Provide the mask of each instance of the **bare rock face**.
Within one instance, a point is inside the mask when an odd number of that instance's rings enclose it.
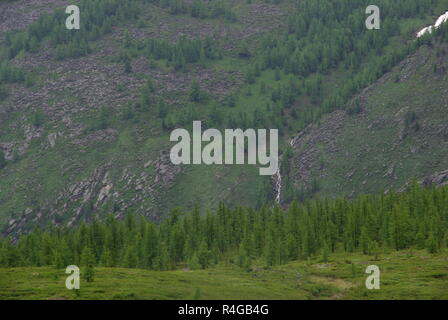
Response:
[[[0,143],[0,150],[2,150],[5,154],[5,159],[8,160],[13,160],[13,155],[14,143],[10,142],[5,142],[7,143]]]
[[[112,128],[108,128],[103,130],[99,130],[90,134],[85,137],[74,139],[73,142],[75,144],[85,146],[96,143],[110,143],[117,139],[118,135],[118,131]]]
[[[425,178],[422,183],[425,186],[439,186],[448,185],[448,170],[447,170],[437,173]]]
[[[62,8],[68,5],[67,1],[61,0],[21,0],[10,3],[4,1],[0,2],[0,30],[2,35],[7,32],[18,29],[22,29],[34,22],[42,15],[51,11],[56,8]],[[34,10],[28,10],[31,6]]]
[[[159,157],[154,164],[156,174],[154,179],[154,183],[161,183],[165,185],[168,185],[172,183],[177,175],[181,172],[181,167],[172,164],[170,160],[170,156],[169,149],[161,152]]]
[[[148,171],[140,172],[132,170],[132,166],[124,168],[121,178],[113,175],[113,171],[118,169],[112,160],[97,167],[85,178],[67,185],[53,200],[36,210],[28,208],[20,215],[9,219],[5,234],[19,234],[25,232],[29,223],[39,223],[42,218],[56,225],[64,224],[72,226],[82,219],[88,219],[95,218],[103,206],[113,205],[113,212],[116,217],[121,217],[129,207],[135,208],[137,213],[145,215],[155,220],[159,218],[155,206],[162,193],[166,191],[174,182],[177,177],[182,171],[182,166],[171,164],[169,148],[160,151],[157,158],[145,162],[143,166]],[[101,132],[97,132],[90,139],[99,140],[115,135],[110,131],[105,130]],[[134,191],[131,197],[126,198],[126,193],[129,189]],[[64,221],[61,217],[73,213],[68,221]],[[148,201],[154,205],[148,205]]]

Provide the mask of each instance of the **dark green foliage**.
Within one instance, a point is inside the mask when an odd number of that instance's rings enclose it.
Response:
[[[348,107],[347,112],[347,113],[351,115],[355,115],[361,113],[362,109],[361,103],[359,99],[357,99]]]
[[[279,67],[286,71],[305,76],[318,71],[322,72],[336,66],[342,61],[348,61],[347,67],[352,67],[359,58],[369,54],[375,55],[386,45],[390,36],[400,32],[397,23],[398,19],[418,16],[431,8],[434,1],[429,1],[424,4],[417,0],[408,0],[397,3],[386,0],[379,1],[378,5],[382,10],[382,25],[381,32],[372,32],[364,27],[365,15],[365,8],[369,5],[369,1],[357,1],[345,0],[336,2],[323,0],[308,0],[298,2],[296,12],[289,17],[288,24],[289,35],[284,37],[274,37],[265,39],[266,54],[264,58],[265,66],[271,68]]]
[[[437,242],[433,233],[431,232],[426,242],[426,247],[428,251],[428,252],[432,253],[436,253],[439,251],[439,247]]]
[[[87,282],[93,282],[94,278],[94,266],[96,263],[93,251],[90,247],[84,247],[81,254],[81,265],[83,268],[83,273],[82,275]]]
[[[78,5],[82,14],[80,30],[68,30],[65,25],[65,21],[67,16],[62,8],[57,10],[52,14],[41,16],[37,21],[32,24],[24,31],[7,33],[5,42],[6,46],[6,59],[13,59],[20,51],[35,52],[43,40],[49,39],[52,46],[56,48],[56,59],[60,60],[82,56],[91,52],[88,42],[96,40],[101,36],[112,31],[112,27],[117,21],[126,20],[132,20],[137,18],[139,11],[139,1],[135,0],[128,1],[112,0],[107,1],[97,0],[82,0]]]
[[[2,149],[0,149],[0,169],[4,168],[6,166],[6,162],[5,155]]]
[[[192,83],[189,96],[191,101],[194,102],[201,102],[205,101],[207,97],[206,92],[202,91],[199,84],[197,80],[193,80]]]
[[[240,58],[249,58],[251,57],[251,53],[246,43],[244,43],[242,47],[239,50],[238,54]]]
[[[233,94],[226,96],[223,101],[223,105],[227,106],[228,107],[235,107],[237,100],[237,96]]]
[[[145,0],[145,2],[157,4],[164,8],[168,8],[170,13],[174,15],[183,14],[188,14],[195,18],[203,19],[208,18],[223,18],[231,22],[238,20],[236,16],[232,10],[229,3],[224,0],[205,1],[199,0],[188,1],[176,0]]]
[[[36,230],[22,237],[14,246],[5,239],[0,241],[0,266],[54,265],[59,268],[64,265],[80,263],[84,268],[85,276],[93,279],[93,267],[99,265],[162,270],[174,269],[186,261],[191,269],[207,268],[232,253],[236,254],[235,262],[246,270],[254,259],[264,259],[266,266],[282,264],[295,259],[304,259],[320,253],[324,262],[328,261],[332,252],[339,248],[348,252],[359,251],[373,255],[377,258],[382,248],[401,250],[423,243],[430,253],[436,253],[446,246],[448,219],[446,208],[448,204],[448,188],[425,189],[413,184],[409,191],[381,196],[362,196],[352,201],[342,199],[309,201],[301,205],[293,202],[288,210],[284,211],[277,207],[270,209],[229,208],[221,204],[215,214],[200,215],[197,209],[187,215],[176,210],[158,226],[143,219],[137,221],[131,213],[121,222],[110,216],[103,221],[95,221],[89,225],[82,224],[75,229],[57,228],[44,232]]]
[[[5,83],[24,83],[26,79],[26,75],[25,71],[22,70],[7,62],[2,62],[4,63],[0,63],[0,84]],[[1,92],[0,94],[0,99],[1,97]]]
[[[91,49],[89,45],[86,41],[81,40],[81,41],[76,40],[67,44],[63,44],[59,45],[56,49],[56,59],[59,60],[63,60],[67,58],[75,58],[87,55],[87,54],[91,53]]]
[[[406,56],[421,45],[431,43],[433,37],[448,38],[445,34],[448,27],[444,26],[435,33],[422,39],[405,42],[391,50],[385,50],[393,37],[398,36],[408,39],[409,34],[403,34],[399,26],[400,21],[432,14],[432,9],[438,1],[433,0],[423,3],[418,0],[394,1],[382,0],[375,4],[381,8],[381,29],[373,31],[366,28],[364,24],[366,18],[365,9],[370,3],[366,0],[357,1],[347,0],[338,1],[316,0],[298,1],[288,18],[288,32],[284,34],[275,33],[269,34],[262,40],[262,49],[252,62],[259,65],[260,71],[275,70],[275,80],[279,80],[285,75],[293,75],[297,81],[302,81],[301,89],[290,90],[280,87],[274,88],[271,93],[273,102],[281,102],[283,107],[290,107],[300,95],[306,94],[315,108],[307,108],[291,114],[295,122],[299,119],[301,128],[316,120],[324,113],[347,107],[350,114],[355,114],[361,111],[361,104],[348,105],[348,101],[358,92],[381,77]],[[336,69],[344,69],[348,71],[347,81],[328,92],[322,92],[320,75],[331,73]],[[246,82],[251,84],[258,80],[252,65],[246,70]],[[419,128],[417,123],[415,130]]]
[[[38,111],[34,113],[31,120],[33,126],[37,127],[41,127],[44,125],[46,118],[45,114],[43,112],[39,111]]]
[[[325,241],[322,249],[322,261],[326,263],[327,262],[329,261],[329,248],[327,243]]]
[[[411,130],[415,131],[419,131],[420,127],[420,125],[418,121],[418,117],[417,114],[413,111],[408,111],[405,115],[404,126],[405,124],[405,134],[406,134]]]
[[[208,59],[210,60],[219,59],[222,57],[221,51],[216,46],[211,39],[199,40],[201,39],[189,39],[183,36],[174,44],[165,40],[155,39],[150,39],[144,43],[138,45],[150,56],[155,59],[166,59],[177,70],[182,70],[189,63],[195,63],[204,61]]]
[[[63,9],[58,9],[52,14],[47,14],[40,16],[38,20],[30,25],[26,30],[18,31],[14,31],[6,33],[5,38],[0,47],[0,61],[7,61],[12,59],[17,56],[20,52],[27,52],[34,53],[38,51],[40,43],[49,40],[52,47],[55,49],[54,56],[57,60],[63,60],[67,58],[77,58],[88,54],[92,52],[89,42],[96,40],[101,36],[112,31],[112,25],[119,21],[136,19],[139,12],[139,0],[124,1],[118,0],[82,0],[78,5],[82,13],[80,30],[68,30],[65,25],[66,15]],[[7,95],[5,90],[1,85],[4,83],[25,83],[27,87],[32,86],[32,80],[27,76],[25,71],[7,62],[0,63],[0,99],[5,99]],[[126,64],[126,71],[129,71],[129,66]]]
[[[0,100],[3,100],[7,98],[9,94],[8,93],[7,89],[4,87],[6,86],[0,85]]]
[[[132,67],[130,59],[126,59],[124,62],[124,69],[125,73],[131,73],[132,71]]]
[[[133,106],[131,105],[133,104],[128,104],[124,110],[121,118],[124,120],[130,120],[134,119],[135,115]]]
[[[99,112],[97,116],[92,118],[89,122],[89,123],[86,129],[86,132],[92,132],[94,131],[107,129],[110,126],[112,117],[112,112],[110,108],[106,107],[101,107]],[[124,112],[125,112],[129,109],[126,108]]]

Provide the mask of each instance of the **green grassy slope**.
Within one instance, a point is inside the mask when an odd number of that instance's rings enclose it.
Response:
[[[253,266],[249,272],[230,264],[222,264],[206,270],[195,270],[181,269],[174,271],[151,271],[138,269],[96,268],[94,281],[89,283],[82,280],[78,294],[65,288],[65,271],[49,267],[21,268],[0,268],[0,299],[225,299],[378,299],[448,299],[448,273],[447,264],[448,258],[446,254],[430,255],[423,251],[400,251],[391,253],[383,253],[376,259],[371,256],[356,254],[333,254],[328,263],[322,263],[318,257],[304,262],[295,262],[269,269]],[[368,265],[376,265],[381,269],[380,290],[369,290],[365,288],[365,281],[368,275],[364,273]]]
[[[221,18],[197,19],[187,14],[171,15],[168,8],[162,8],[150,3],[139,1],[142,9],[138,21],[121,20],[111,32],[89,43],[93,53],[77,59],[55,60],[53,47],[47,56],[43,47],[32,53],[21,51],[14,60],[14,64],[27,66],[34,84],[30,87],[20,84],[6,85],[9,95],[0,102],[0,147],[5,151],[7,167],[0,169],[0,225],[3,231],[24,231],[31,225],[76,221],[83,217],[113,212],[119,216],[129,208],[157,220],[169,210],[178,206],[187,207],[200,204],[212,208],[222,200],[235,201],[241,204],[255,206],[259,203],[260,191],[270,180],[259,178],[256,167],[238,166],[208,167],[204,166],[186,167],[180,172],[170,164],[166,154],[170,147],[169,130],[161,129],[161,121],[154,110],[140,111],[134,105],[140,98],[141,90],[147,78],[152,78],[156,87],[155,98],[167,101],[167,113],[174,112],[183,114],[189,105],[188,93],[192,79],[198,79],[211,98],[206,102],[192,106],[197,115],[210,113],[222,97],[238,89],[241,84],[246,60],[236,57],[240,44],[244,41],[256,47],[262,34],[282,25],[276,23],[290,3],[274,5],[256,2],[250,6],[246,3],[232,2],[233,9],[239,18],[236,22]],[[184,71],[175,71],[165,59],[153,59],[140,52],[132,56],[132,74],[126,74],[118,58],[124,49],[123,42],[126,33],[134,42],[155,38],[175,43],[183,32],[187,37],[200,38],[212,37],[223,51],[223,59],[188,65]],[[236,115],[243,110],[244,102],[239,102],[231,111]],[[102,188],[111,186],[109,194],[98,201]]]
[[[314,178],[318,184],[318,194],[322,196],[333,196],[338,195],[351,196],[363,193],[379,193],[391,190],[400,190],[413,178],[421,179],[448,168],[447,153],[448,149],[447,104],[448,83],[446,58],[448,49],[445,44],[435,43],[432,47],[424,46],[400,63],[394,70],[383,77],[375,84],[365,90],[350,103],[360,105],[359,112],[338,111],[328,115],[318,124],[308,129],[294,140],[293,155],[290,163],[293,168],[291,175],[298,191],[302,186],[310,189]]]

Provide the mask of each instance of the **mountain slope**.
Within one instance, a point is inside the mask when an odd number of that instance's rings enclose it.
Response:
[[[159,222],[174,207],[214,209],[221,200],[231,204],[255,207],[275,201],[278,182],[258,175],[256,166],[173,166],[168,155],[171,145],[168,134],[175,128],[190,128],[193,120],[203,120],[204,127],[229,128],[274,128],[280,131],[280,148],[286,160],[288,139],[329,112],[346,108],[345,101],[378,78],[417,47],[413,33],[427,25],[447,7],[447,0],[406,0],[399,3],[387,0],[378,1],[385,13],[382,30],[366,30],[365,25],[367,1],[291,0],[213,1],[141,0],[79,1],[83,15],[81,33],[65,31],[65,1],[28,2],[17,0],[0,3],[5,19],[0,26],[0,181],[0,228],[4,234],[27,232],[37,226],[74,224],[110,213],[119,219],[130,210]],[[318,188],[319,181],[313,178],[315,170],[292,173],[282,166],[283,202],[288,203],[298,189],[305,196],[310,193],[300,187],[304,183]],[[383,192],[390,180],[373,182],[370,191]],[[12,17],[26,9],[31,12],[15,26]],[[326,194],[332,194],[337,184],[347,183],[342,179],[328,184]],[[339,167],[326,174],[338,176]]]
[[[291,140],[293,152],[291,159],[291,178],[295,183],[295,196],[299,196],[303,188],[311,192],[314,184],[318,186],[314,188],[316,194],[328,196],[344,195],[351,196],[362,193],[378,193],[401,189],[413,178],[421,179],[448,168],[448,67],[447,62],[448,46],[437,41],[433,46],[424,46],[408,57],[390,72],[351,101],[351,107],[346,111],[336,111],[323,118],[319,124],[313,125]]]

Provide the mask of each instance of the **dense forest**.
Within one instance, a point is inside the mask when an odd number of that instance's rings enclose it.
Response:
[[[328,261],[332,252],[341,251],[350,252],[361,251],[365,254],[379,256],[381,252],[411,248],[420,249],[426,248],[430,253],[436,253],[448,246],[448,187],[429,189],[422,188],[415,182],[406,192],[375,196],[362,196],[352,201],[341,199],[308,201],[302,204],[294,203],[285,211],[278,207],[256,210],[241,207],[231,208],[221,204],[217,212],[200,215],[198,209],[188,213],[174,209],[170,216],[159,225],[134,216],[131,212],[121,222],[110,216],[102,220],[95,220],[75,228],[57,227],[45,231],[35,230],[13,243],[8,239],[0,241],[0,265],[4,267],[53,265],[57,268],[63,268],[70,264],[112,266],[168,270],[187,264],[191,268],[205,268],[222,261],[234,263],[249,269],[254,262],[269,266],[287,263],[288,261],[321,255],[323,261]]]

